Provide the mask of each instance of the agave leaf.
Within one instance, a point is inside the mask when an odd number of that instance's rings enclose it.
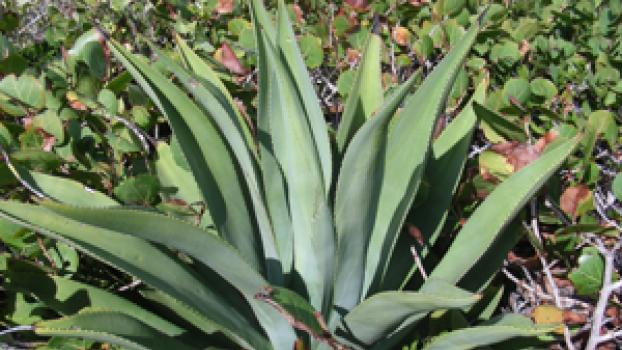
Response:
[[[345,338],[354,344],[367,348],[388,335],[406,322],[410,323],[422,318],[431,311],[439,309],[461,308],[471,305],[477,301],[479,297],[442,281],[431,280],[429,289],[416,292],[407,292],[389,291],[376,294],[365,300],[346,315],[337,331],[337,335]]]
[[[333,276],[334,237],[331,214],[324,189],[321,165],[318,160],[315,143],[300,99],[296,92],[294,84],[287,70],[287,66],[265,34],[259,29],[258,38],[259,58],[263,60],[267,71],[262,75],[268,89],[267,104],[264,115],[259,115],[258,118],[269,118],[270,136],[276,158],[283,172],[286,184],[289,209],[293,230],[293,245],[294,267],[304,282],[313,307],[324,312],[328,310]]]
[[[432,146],[432,157],[429,164],[426,168],[426,178],[431,181],[430,191],[424,206],[417,208],[414,212],[414,219],[413,224],[420,229],[430,245],[434,244],[444,224],[451,200],[460,180],[465,163],[467,159],[467,155],[477,118],[474,112],[474,104],[485,99],[486,91],[488,85],[486,80],[477,87],[470,101],[453,121],[447,127]]]
[[[492,244],[460,281],[459,286],[469,291],[479,292],[486,288],[499,271],[499,268],[507,257],[508,252],[512,249],[525,234],[525,228],[523,227],[522,220],[518,217],[505,228],[500,235],[498,235]]]
[[[367,255],[367,264],[364,290],[375,290],[384,278],[392,251],[400,229],[413,201],[423,175],[434,125],[438,116],[442,111],[447,97],[453,85],[455,78],[479,31],[480,23],[476,21],[458,43],[426,79],[414,95],[408,99],[404,108],[400,113],[390,132],[386,153],[385,170],[373,232]],[[418,137],[413,137],[415,132]]]
[[[420,253],[421,258],[425,258],[428,253],[428,248],[434,245],[445,224],[450,204],[461,177],[477,119],[472,106],[475,101],[482,101],[485,97],[485,92],[488,85],[486,80],[479,84],[469,102],[452,122],[445,129],[432,146],[432,154],[425,170],[425,177],[429,182],[429,189],[424,205],[410,209],[409,220],[421,233],[424,246]],[[381,288],[384,290],[400,288],[416,273],[417,267],[413,264],[409,244],[405,241],[411,238],[403,238],[404,243],[398,242]]]
[[[383,100],[383,92],[381,76],[381,49],[382,41],[379,35],[375,34],[370,34],[356,76],[354,84],[348,96],[336,135],[338,149],[342,154],[345,150],[347,145],[355,133],[372,115],[380,106]]]
[[[185,331],[170,322],[161,318],[157,315],[121,297],[99,288],[58,276],[50,276],[38,267],[22,261],[10,259],[8,263],[8,270],[3,273],[4,279],[4,287],[9,290],[27,293],[31,293],[48,306],[62,315],[72,315],[84,307],[99,307],[126,314],[169,336],[179,335]]]
[[[263,200],[257,172],[257,166],[254,158],[239,129],[235,124],[235,115],[226,104],[222,105],[217,95],[218,89],[215,85],[208,81],[192,75],[164,55],[160,55],[168,70],[173,73],[190,93],[195,97],[198,102],[219,127],[239,166],[249,192],[260,233],[264,256],[270,263],[266,265],[268,279],[276,283],[282,283],[282,272],[278,263],[280,259],[275,245],[274,236],[266,207]]]
[[[242,177],[235,168],[229,149],[215,126],[183,91],[142,60],[128,52],[118,43],[111,41],[111,50],[167,118],[180,143],[183,152],[192,170],[193,174],[207,204],[210,214],[219,233],[235,246],[249,262],[261,269],[265,266],[255,239],[256,228],[249,210],[245,190],[241,181]]]
[[[328,195],[332,181],[332,155],[326,123],[316,93],[300,50],[290,22],[288,10],[283,0],[279,0],[277,21],[278,20],[276,41],[278,49],[285,59],[287,69],[293,79],[295,90],[300,97],[305,115],[312,135],[315,146],[315,153],[318,157],[322,172],[325,194]]]
[[[52,336],[75,337],[94,340],[118,345],[128,349],[141,350],[168,350],[172,349],[187,350],[192,350],[193,348],[164,334],[136,319],[124,313],[102,309],[92,308],[87,308],[75,315],[53,320],[42,321],[35,324],[35,333],[42,336]]]
[[[270,68],[269,70],[264,46],[262,45],[264,32],[260,30],[260,26],[256,23],[255,28],[256,40],[258,48],[258,102],[257,115],[258,133],[257,138],[260,155],[260,163],[266,201],[272,222],[278,251],[281,260],[282,270],[287,280],[292,270],[293,264],[293,229],[287,201],[286,185],[283,171],[277,161],[272,140],[269,115],[270,103],[270,91],[273,85],[269,82]],[[260,17],[255,14],[255,18]]]
[[[140,292],[142,296],[161,305],[162,305],[171,310],[176,314],[193,325],[193,326],[207,334],[211,334],[218,331],[218,326],[213,323],[213,321],[203,315],[195,309],[176,299],[167,294],[157,290],[141,290]]]
[[[251,151],[252,155],[256,157],[253,137],[251,131],[247,122],[239,111],[233,98],[214,70],[200,57],[193,51],[179,35],[175,34],[175,39],[178,51],[185,65],[188,69],[199,77],[207,81],[216,89],[213,93],[230,115],[229,116],[240,134],[244,135],[247,148]]]
[[[265,347],[265,338],[253,329],[252,324],[239,313],[236,308],[228,304],[223,297],[215,293],[194,276],[192,272],[165,252],[142,239],[106,229],[86,224],[83,220],[77,221],[56,214],[45,207],[9,201],[0,201],[0,216],[41,233],[51,238],[63,241],[104,262],[130,274],[196,309],[221,327],[221,331],[242,346],[252,344],[257,348]],[[112,214],[105,209],[89,209],[96,210],[101,219],[105,219],[110,222],[117,222],[117,218],[110,220]],[[59,203],[46,202],[51,208],[68,207]],[[147,222],[138,220],[136,224],[140,226]],[[83,208],[71,207],[77,209]]]
[[[80,206],[103,207],[118,206],[119,204],[114,200],[101,192],[91,189],[79,182],[69,179],[29,170],[22,167],[15,167],[20,177],[36,190],[49,197],[64,203]]]
[[[318,157],[322,171],[325,194],[329,193],[332,175],[332,156],[326,123],[308,72],[289,19],[289,14],[284,2],[279,0],[276,27],[262,1],[258,0],[250,0],[249,4],[256,33],[263,33],[256,36],[258,47],[260,41],[267,41],[275,47],[277,56],[282,57],[285,66],[292,81],[293,89],[298,96],[313,138],[316,150],[314,154]]]
[[[73,207],[55,203],[45,203],[51,210],[62,215],[82,222],[109,230],[135,236],[177,249],[186,253],[204,264],[221,276],[241,293],[252,307],[259,321],[266,331],[276,349],[290,349],[295,339],[294,333],[285,320],[269,306],[255,299],[255,295],[269,284],[264,278],[244,260],[236,250],[218,237],[202,229],[185,222],[162,215],[144,211],[121,209],[108,209],[104,210]],[[262,343],[252,343],[258,347]],[[112,216],[116,220],[107,220]]]
[[[278,309],[279,313],[289,321],[297,329],[308,332],[315,337],[322,336],[325,330],[318,319],[317,312],[303,297],[296,293],[285,288],[275,287],[268,287],[263,291],[257,294],[256,298],[269,304]]]
[[[574,149],[579,141],[579,136],[559,143],[542,154],[540,158],[518,171],[498,186],[486,199],[469,218],[459,233],[448,251],[432,273],[431,276],[445,280],[451,283],[457,283],[470,269],[486,251],[494,241],[498,234],[514,217],[529,199],[556,170]]]
[[[490,322],[486,325],[476,326],[449,332],[435,338],[423,349],[426,350],[467,350],[493,344],[517,337],[531,337],[548,333],[555,329],[558,326],[552,326],[540,327],[536,326],[527,318],[523,316],[515,314],[508,314],[493,322]]]
[[[355,134],[345,153],[336,190],[335,209],[335,223],[338,235],[337,265],[334,296],[334,304],[348,311],[359,302],[363,296],[361,292],[365,270],[365,254],[373,226],[384,169],[384,159],[388,128],[391,118],[420,75],[419,71],[410,77],[408,81],[401,85],[386,102],[375,117],[365,123]]]

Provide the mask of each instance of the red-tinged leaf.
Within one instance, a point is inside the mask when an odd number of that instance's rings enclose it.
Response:
[[[367,9],[368,5],[368,4],[367,0],[345,0],[345,4],[346,3],[352,7],[359,10]]]
[[[412,224],[408,223],[406,223],[407,229],[408,229],[408,233],[422,246],[426,245],[425,244],[425,240],[422,233],[419,228]]]
[[[355,49],[351,48],[347,48],[346,51],[346,59],[349,65],[353,66],[357,64],[359,61],[361,57],[361,55],[359,51]]]
[[[429,0],[409,0],[410,5],[417,7],[423,6],[429,3]]]
[[[21,119],[23,120],[22,121],[24,129],[28,129],[32,126],[33,120],[33,118],[31,117],[25,117]]]
[[[220,51],[215,56],[231,73],[241,75],[245,75],[248,71],[241,63],[229,45],[224,42],[221,47],[218,51]]]
[[[53,136],[46,133],[44,133],[42,149],[47,152],[51,152],[56,141],[56,138]]]
[[[294,13],[296,18],[296,22],[300,24],[304,23],[303,11],[302,10],[298,4],[292,4],[291,7]]]
[[[522,40],[519,45],[519,50],[521,57],[523,57],[529,52],[531,48],[528,41],[526,40]]]
[[[563,193],[560,198],[560,206],[563,211],[567,214],[572,217],[576,216],[577,209],[582,201],[589,199],[591,196],[591,192],[587,186],[580,184],[580,185],[568,187]]]
[[[233,12],[234,6],[234,0],[218,0],[218,3],[215,9],[215,11],[219,14],[228,14]]]
[[[105,70],[107,71],[109,70],[110,64],[110,59],[111,53],[109,48],[107,44],[106,38],[103,32],[99,29],[97,31],[98,35],[97,38],[102,48],[107,69]]]
[[[69,103],[70,107],[75,110],[86,111],[88,108],[85,104],[80,101],[78,95],[74,92],[69,90],[66,94],[66,98]]]
[[[513,172],[516,172],[539,157],[546,146],[554,140],[558,135],[557,131],[552,130],[548,132],[533,145],[526,143],[520,143],[515,141],[492,145],[491,150],[503,156],[507,159],[507,162],[513,166]]]
[[[515,172],[538,158],[541,152],[533,145],[512,141],[491,146],[491,150],[504,156],[513,167],[513,171]]]

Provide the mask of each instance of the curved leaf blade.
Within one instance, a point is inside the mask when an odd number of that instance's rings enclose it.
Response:
[[[381,106],[383,99],[383,91],[381,77],[381,49],[382,41],[379,35],[371,33],[360,63],[352,89],[349,93],[339,125],[336,136],[337,140],[337,145],[340,152],[344,152],[348,143],[355,133],[374,112]]]
[[[530,320],[523,316],[510,314],[503,317],[490,325],[485,325],[456,330],[442,335],[432,340],[423,350],[467,350],[493,344],[517,337],[531,337],[548,333],[556,327],[536,327]]]
[[[180,143],[183,152],[192,170],[193,174],[207,204],[211,216],[220,234],[240,250],[249,261],[260,269],[264,268],[255,237],[256,228],[249,210],[244,186],[240,183],[241,177],[235,169],[229,149],[213,123],[185,93],[157,71],[140,59],[126,50],[118,43],[111,41],[111,50],[117,58],[134,77],[160,110],[167,118]]]
[[[109,207],[120,205],[115,200],[100,192],[92,189],[75,180],[51,175],[34,171],[30,171],[22,167],[16,167],[16,169],[22,179],[34,188],[43,194],[53,199],[64,203],[78,206],[97,207]]]
[[[243,295],[254,311],[259,321],[268,334],[275,347],[289,350],[295,339],[294,333],[285,320],[269,306],[255,299],[255,295],[269,284],[256,270],[252,268],[234,248],[210,232],[194,226],[189,223],[151,212],[123,209],[92,209],[72,207],[54,203],[45,203],[51,210],[64,216],[98,227],[151,241],[180,250],[195,258],[220,275]],[[112,216],[116,220],[107,220]]]
[[[237,129],[244,137],[247,146],[256,158],[256,155],[252,133],[247,123],[237,107],[233,98],[214,70],[200,57],[196,54],[178,34],[175,34],[175,40],[177,44],[177,49],[183,61],[188,69],[199,77],[204,79],[217,89],[212,92],[232,115],[229,116]]]
[[[411,322],[424,317],[428,312],[439,309],[460,308],[471,305],[478,300],[478,296],[441,281],[430,281],[430,289],[417,292],[403,292],[391,291],[379,293],[365,300],[346,315],[338,329],[338,335],[348,338],[356,344],[368,347],[387,336],[406,321]],[[434,289],[431,284],[435,284]]]
[[[119,345],[129,349],[140,350],[167,350],[171,349],[192,350],[193,348],[164,334],[132,317],[123,313],[101,309],[85,309],[78,314],[54,320],[44,321],[35,324],[35,333],[44,336],[52,336],[75,337],[105,342]]]
[[[431,142],[432,132],[438,116],[442,110],[461,66],[475,40],[480,28],[479,20],[476,20],[457,44],[426,79],[414,95],[407,102],[391,130],[386,152],[385,171],[373,232],[367,255],[367,272],[364,286],[365,290],[376,290],[384,278],[397,236],[415,196],[425,169],[425,165]],[[418,136],[413,138],[415,131]]]
[[[365,255],[373,227],[384,170],[384,158],[389,124],[393,115],[415,83],[420,75],[418,71],[399,87],[379,111],[377,116],[368,121],[357,131],[345,153],[336,190],[335,209],[335,221],[338,244],[334,299],[333,303],[341,308],[348,310],[358,304],[362,297],[361,291],[365,274]]]
[[[109,310],[126,314],[167,335],[172,336],[180,335],[184,330],[170,322],[126,299],[102,289],[79,282],[58,276],[48,276],[40,268],[18,260],[8,260],[8,271],[3,273],[5,288],[10,290],[31,293],[61,315],[72,315],[84,307],[94,307],[105,308]]]
[[[470,217],[455,239],[450,248],[441,261],[432,272],[431,276],[456,284],[463,277],[485,252],[495,239],[498,233],[508,224],[531,197],[557,169],[575,148],[580,139],[576,137],[565,141],[546,151],[537,159],[511,176],[494,190]]]
[[[0,201],[0,216],[53,238],[63,241],[92,256],[140,279],[150,285],[193,307],[220,326],[220,330],[242,346],[254,345],[259,349],[266,339],[255,330],[250,322],[246,319],[232,306],[227,303],[223,297],[215,293],[201,282],[189,269],[160,249],[142,239],[70,219],[41,206],[9,201]],[[102,219],[110,219],[110,209],[93,209],[89,210],[104,210]],[[48,202],[50,206],[67,207],[59,203]]]
[[[329,308],[333,282],[334,238],[332,217],[324,186],[321,164],[318,159],[316,147],[303,104],[297,93],[293,80],[288,71],[287,64],[261,29],[257,27],[258,48],[266,70],[262,75],[268,89],[266,98],[267,104],[258,119],[269,118],[267,123],[270,128],[269,133],[276,160],[283,172],[287,193],[287,201],[293,229],[293,267],[303,280],[313,307],[326,313]]]

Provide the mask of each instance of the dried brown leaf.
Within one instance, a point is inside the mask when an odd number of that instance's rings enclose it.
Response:
[[[507,162],[513,166],[515,172],[538,158],[541,152],[533,145],[514,141],[492,145],[491,150],[504,156],[507,160]]]
[[[393,38],[396,43],[401,46],[406,46],[409,44],[410,40],[410,33],[408,29],[404,27],[399,26],[393,29]]]
[[[575,217],[577,208],[579,206],[580,202],[590,197],[591,193],[588,187],[582,184],[579,185],[568,187],[563,193],[560,198],[560,206],[563,211],[571,217]]]

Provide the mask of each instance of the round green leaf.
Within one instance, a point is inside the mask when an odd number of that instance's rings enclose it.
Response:
[[[550,80],[542,78],[537,78],[532,80],[530,84],[531,90],[532,93],[537,96],[543,97],[547,99],[557,95],[558,92],[555,86]]]
[[[102,104],[105,108],[107,112],[113,115],[117,114],[118,102],[115,93],[110,90],[106,89],[102,89],[99,93],[97,98],[98,102]]]
[[[341,73],[337,81],[337,88],[341,96],[347,96],[349,92],[352,88],[354,83],[355,77],[355,71],[351,70],[347,70],[347,71]]]
[[[509,103],[509,98],[513,98],[524,104],[529,100],[531,93],[530,85],[528,81],[524,79],[520,78],[512,78],[505,83],[503,90],[504,102]]]
[[[306,65],[311,69],[319,67],[323,63],[324,55],[320,39],[312,35],[305,35],[300,39],[299,43],[301,52],[304,58]]]
[[[23,75],[18,78],[14,75],[10,74],[0,81],[0,92],[17,100],[22,103],[34,108],[44,108],[46,100],[45,89],[39,80],[32,76],[28,75]]]
[[[491,61],[496,62],[504,62],[510,65],[518,61],[521,57],[520,51],[517,43],[512,41],[506,41],[503,43],[499,43],[493,46],[490,53],[490,57]]]
[[[604,267],[604,263],[602,258],[596,249],[592,247],[583,248],[581,255],[578,260],[579,265],[569,276],[569,277],[576,289],[577,294],[585,296],[592,296],[598,293],[602,285]]]

